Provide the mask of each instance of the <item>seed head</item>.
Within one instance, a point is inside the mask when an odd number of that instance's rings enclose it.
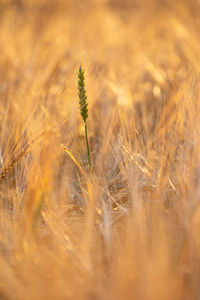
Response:
[[[87,97],[85,87],[85,80],[84,71],[81,66],[80,66],[78,74],[78,91],[79,101],[80,113],[85,124],[87,124],[86,123],[88,116],[88,108]]]

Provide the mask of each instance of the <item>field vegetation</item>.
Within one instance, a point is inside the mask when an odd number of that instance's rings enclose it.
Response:
[[[180,300],[200,300],[200,295],[200,70],[200,0],[92,0],[0,0],[0,300]],[[78,91],[78,73],[80,65],[84,68],[88,107],[87,130],[91,162],[91,169],[88,163],[88,155],[85,138],[85,125],[80,115]]]

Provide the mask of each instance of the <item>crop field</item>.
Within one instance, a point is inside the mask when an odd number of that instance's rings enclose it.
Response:
[[[200,0],[0,0],[0,300],[200,300],[200,63]]]

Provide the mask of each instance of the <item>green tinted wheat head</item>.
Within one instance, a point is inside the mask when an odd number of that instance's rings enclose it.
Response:
[[[84,71],[81,66],[80,66],[78,74],[78,91],[79,101],[80,113],[84,122],[85,126],[85,134],[86,142],[88,157],[88,162],[90,169],[91,167],[90,152],[88,140],[87,131],[87,124],[88,112],[88,108],[87,97],[85,87],[85,80]]]

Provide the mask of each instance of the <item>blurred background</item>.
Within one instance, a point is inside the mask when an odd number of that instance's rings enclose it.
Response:
[[[200,0],[194,0],[24,0],[0,0],[0,271],[0,299],[42,299],[84,299],[199,300],[200,256],[199,226],[200,222],[200,160],[199,156],[200,142],[200,103],[199,99],[200,43]],[[77,87],[77,74],[80,64],[84,69],[89,108],[88,125],[89,143],[91,148],[92,176],[88,176],[88,166],[84,135],[84,125],[79,114]]]

